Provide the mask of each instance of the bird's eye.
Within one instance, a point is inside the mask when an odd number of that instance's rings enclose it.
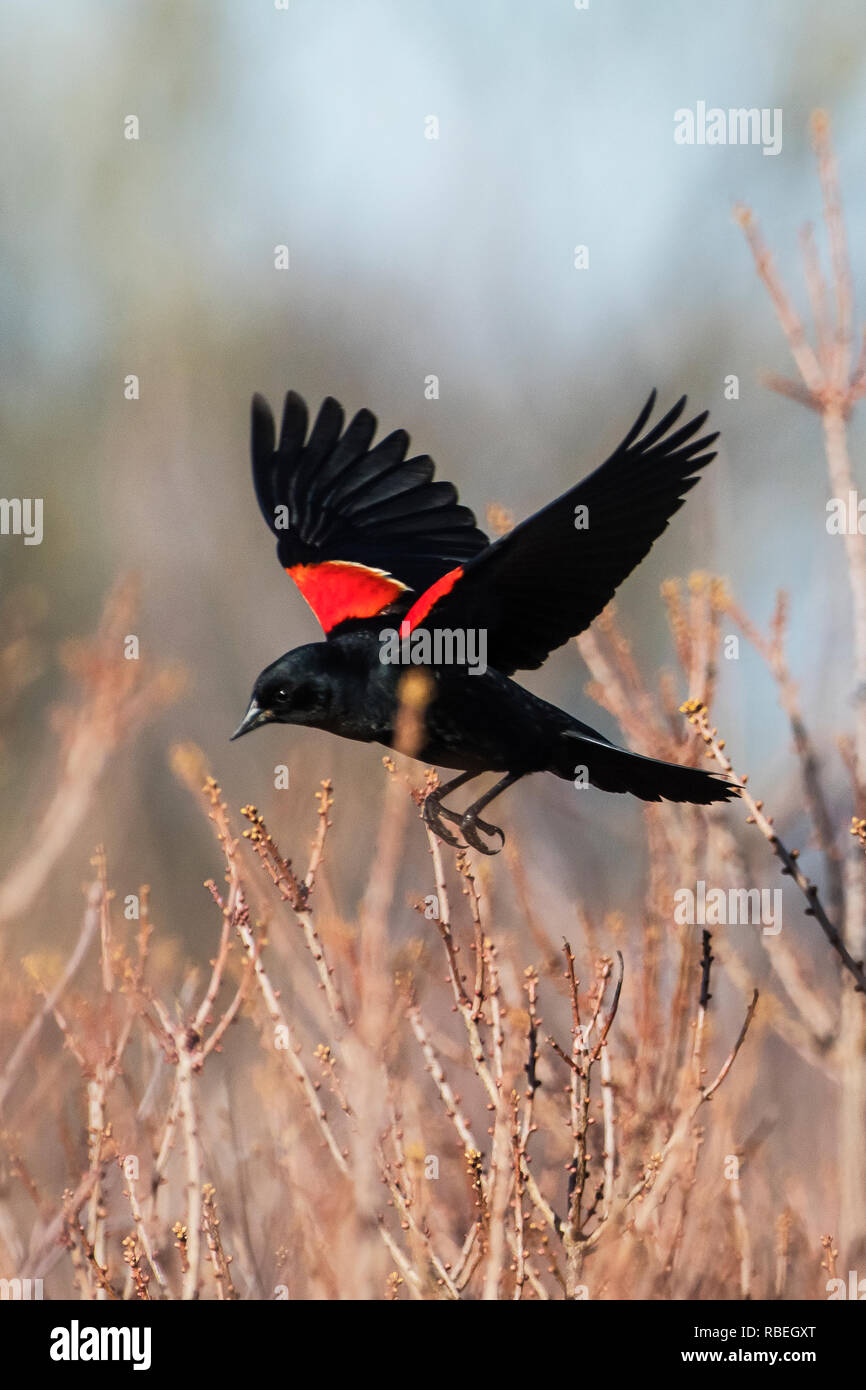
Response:
[[[289,697],[289,691],[284,687],[279,687],[276,692],[276,699],[280,702],[286,702]]]

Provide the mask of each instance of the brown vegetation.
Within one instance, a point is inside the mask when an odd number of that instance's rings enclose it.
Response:
[[[174,748],[170,763],[214,829],[214,877],[204,886],[202,924],[193,939],[177,921],[153,922],[146,887],[121,904],[113,897],[106,851],[97,847],[75,943],[64,959],[37,948],[22,962],[5,950],[0,991],[0,1277],[44,1279],[46,1297],[233,1299],[819,1298],[865,1249],[863,900],[866,706],[861,697],[849,756],[853,834],[843,855],[831,796],[784,653],[786,606],[781,596],[767,636],[748,619],[721,580],[701,574],[662,586],[678,667],[649,686],[612,608],[577,643],[591,674],[590,694],[616,717],[626,741],[644,753],[741,769],[710,720],[723,643],[735,629],[765,660],[790,726],[818,868],[807,877],[756,787],[732,808],[646,806],[642,812],[646,876],[640,890],[601,918],[555,892],[534,892],[529,838],[516,836],[493,862],[444,849],[416,814],[431,779],[402,758],[385,759],[386,796],[379,826],[358,824],[324,781],[313,804],[295,796],[294,844],[278,845],[255,806],[230,810],[197,748]],[[179,679],[119,655],[134,600],[126,587],[112,599],[96,642],[69,655],[80,696],[60,722],[60,782],[32,827],[20,862],[0,884],[0,918],[21,920],[84,825],[110,753],[178,690]],[[805,382],[773,384],[822,413],[833,490],[846,486],[845,424],[864,377],[851,363],[850,285],[826,124],[815,123],[837,294],[833,320],[810,238],[804,240],[819,346],[813,354],[749,214],[740,214]],[[675,924],[674,895],[702,880],[723,890],[775,886],[777,868],[787,886],[783,931]],[[839,1135],[820,1167],[800,1156],[804,1125],[773,1100],[782,1069],[806,1092],[811,1122]],[[854,659],[863,697],[866,608],[864,538],[847,545],[855,613]],[[330,880],[331,863],[354,854],[367,864],[367,887],[350,918],[339,911]],[[407,845],[426,836],[430,872],[409,906],[393,899]],[[4,717],[26,685],[34,648],[17,634],[18,650],[0,653]],[[303,870],[287,857],[313,831]],[[210,943],[197,954],[179,940]]]

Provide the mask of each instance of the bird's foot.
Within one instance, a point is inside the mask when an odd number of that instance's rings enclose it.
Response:
[[[462,823],[462,817],[442,806],[439,800],[434,794],[427,796],[423,804],[422,814],[426,825],[440,838],[454,847],[462,848],[461,841],[443,824],[446,819],[457,825]]]
[[[422,813],[426,825],[442,840],[459,849],[470,847],[481,853],[491,856],[500,852],[505,843],[505,834],[500,828],[481,819],[470,809],[464,813],[457,813],[443,806],[435,793],[431,793],[424,799]],[[445,824],[445,820],[457,826],[464,837],[465,847]],[[496,847],[492,847],[481,839],[482,834],[489,839],[498,836],[501,843]]]
[[[494,855],[500,852],[505,843],[505,836],[503,831],[498,827],[482,820],[470,810],[459,819],[460,828],[466,843],[477,851],[486,855]],[[498,847],[492,847],[484,842],[481,838],[481,834],[491,838],[497,835],[501,842]]]

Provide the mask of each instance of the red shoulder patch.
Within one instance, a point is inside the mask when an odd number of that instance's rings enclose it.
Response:
[[[437,601],[449,592],[463,575],[464,571],[463,566],[458,566],[437,579],[415,602],[408,611],[401,624],[400,634],[404,639],[427,616]]]
[[[286,569],[316,616],[326,634],[341,622],[353,618],[366,618],[374,616],[395,601],[408,587],[384,571],[347,561],[327,561],[317,564],[292,566]]]

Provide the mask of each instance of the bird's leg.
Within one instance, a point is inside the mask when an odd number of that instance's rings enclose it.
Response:
[[[475,773],[463,772],[445,784],[428,792],[423,803],[423,817],[427,825],[443,840],[456,847],[461,847],[458,838],[442,824],[444,819],[458,825],[462,823],[462,816],[446,808],[441,805],[442,798],[474,777]]]
[[[492,789],[467,808],[459,822],[461,831],[468,845],[482,853],[492,855],[499,852],[505,843],[505,835],[501,829],[480,819],[479,812],[488,804],[522,777],[524,773],[509,773],[494,785]],[[501,842],[499,849],[489,848],[480,838],[479,831],[488,836],[499,835]]]

